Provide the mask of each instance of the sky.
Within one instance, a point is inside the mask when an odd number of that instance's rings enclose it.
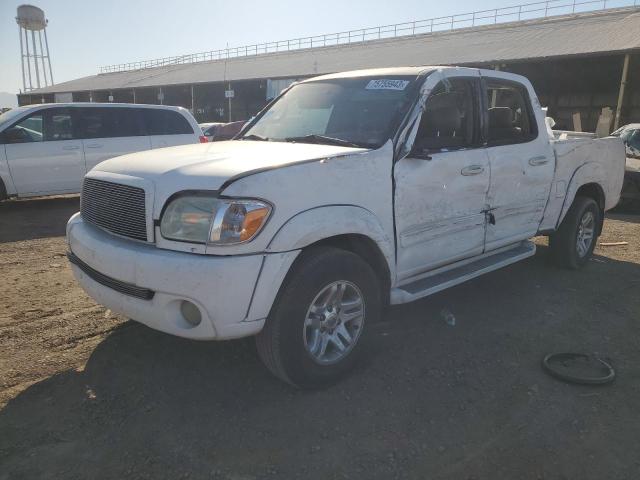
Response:
[[[395,0],[391,1],[337,0],[306,1],[302,0],[246,1],[190,0],[175,1],[163,0],[32,0],[28,2],[43,9],[50,23],[47,29],[54,80],[57,83],[98,73],[99,66],[224,48],[227,44],[232,47],[341,31],[429,18],[517,4],[516,0],[491,0],[483,2],[479,0],[460,0],[456,2],[425,0]],[[15,19],[17,6],[26,1],[0,0],[0,92],[18,93],[22,86],[18,29]]]

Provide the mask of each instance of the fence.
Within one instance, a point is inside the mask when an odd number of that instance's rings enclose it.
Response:
[[[408,22],[298,38],[189,54],[99,67],[101,73],[119,72],[180,64],[186,64],[288,51],[356,43],[389,38],[414,36],[471,27],[569,14],[603,10],[615,8],[636,7],[639,0],[550,0],[513,6],[433,18]]]

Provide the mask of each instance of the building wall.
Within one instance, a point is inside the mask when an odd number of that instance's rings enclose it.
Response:
[[[496,68],[524,75],[532,81],[543,106],[547,106],[549,113],[556,121],[556,128],[573,130],[573,113],[580,113],[583,131],[595,131],[598,117],[603,107],[609,107],[615,112],[617,105],[624,54],[611,54],[589,57],[525,61],[496,65],[476,65],[486,68]],[[273,93],[273,84],[289,85],[292,78],[278,79],[264,79],[177,85],[164,87],[151,87],[88,92],[73,92],[73,101],[108,102],[111,95],[114,102],[160,104],[181,106],[190,109],[199,122],[223,122],[249,119],[265,106]],[[623,105],[620,125],[640,121],[640,54],[632,54]],[[21,95],[19,99],[20,104],[54,102],[54,95],[35,96]],[[225,97],[225,90],[231,88],[235,94],[231,102]]]

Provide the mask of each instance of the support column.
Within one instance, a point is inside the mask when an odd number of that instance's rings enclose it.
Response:
[[[28,38],[27,30],[25,29],[24,28],[24,33],[26,49],[27,54],[26,55],[28,71],[29,85],[29,91],[34,89],[33,88],[32,75],[31,76],[30,54]]]
[[[232,101],[231,97],[228,97],[228,122],[232,122],[231,117],[231,113]],[[231,84],[229,81],[228,86],[228,90],[231,91]]]
[[[45,43],[47,55],[47,60],[49,68],[49,76],[52,86],[54,83],[52,73],[50,57],[49,50],[47,34],[46,27],[44,30]]]
[[[38,58],[35,37],[35,31],[32,30],[31,33],[32,40],[33,54],[34,63],[37,83],[37,89],[41,88],[39,72]]]
[[[620,121],[622,107],[627,79],[628,71],[630,56],[629,54],[625,54],[620,85],[617,105],[614,123],[613,130],[618,130]]]
[[[21,55],[21,66],[23,85],[23,92],[26,92],[27,88],[26,87],[26,80],[24,66],[24,52],[23,47],[22,32],[22,28],[19,24],[20,51]]]

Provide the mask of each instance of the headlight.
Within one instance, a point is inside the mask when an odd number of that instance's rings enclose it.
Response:
[[[265,223],[273,208],[269,204],[263,201],[248,199],[220,199],[210,196],[192,195],[179,197],[169,203],[161,219],[160,230],[163,237],[172,240],[215,245],[226,245],[243,243],[253,239]]]

